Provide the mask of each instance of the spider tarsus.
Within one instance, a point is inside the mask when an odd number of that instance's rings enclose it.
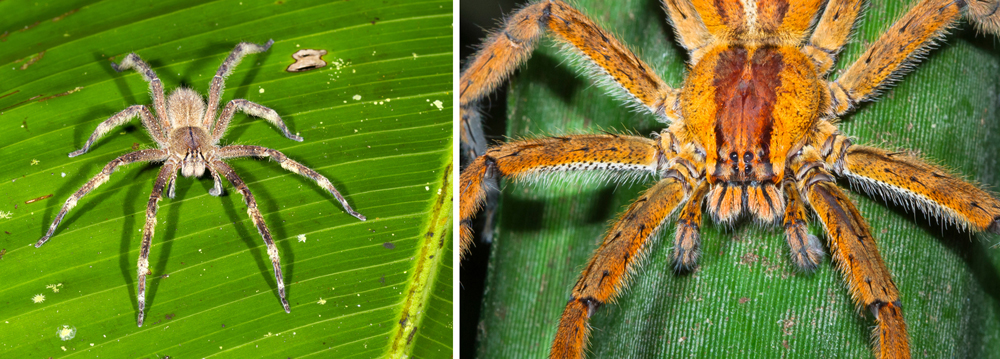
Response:
[[[82,149],[75,151],[68,154],[68,157],[72,158],[83,154],[87,152],[87,149]]]
[[[361,221],[365,221],[367,220],[365,216],[357,212],[351,211],[349,213],[353,216],[361,220]]]

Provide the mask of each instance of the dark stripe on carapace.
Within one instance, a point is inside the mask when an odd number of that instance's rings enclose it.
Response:
[[[784,66],[782,54],[774,47],[766,46],[752,50],[742,47],[733,47],[720,53],[715,70],[715,79],[712,84],[716,89],[714,100],[717,108],[715,129],[717,150],[727,153],[743,154],[748,152],[755,155],[749,163],[744,163],[738,154],[734,160],[728,156],[719,156],[722,162],[715,173],[722,181],[741,182],[767,180],[772,176],[769,152],[774,120],[773,109],[776,98],[776,90],[781,87],[780,73]],[[738,171],[728,171],[724,169],[736,167]],[[747,168],[759,170],[751,172]]]

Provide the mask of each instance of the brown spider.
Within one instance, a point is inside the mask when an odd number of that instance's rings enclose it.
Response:
[[[512,15],[469,62],[459,82],[464,124],[475,117],[475,103],[489,93],[529,56],[540,36],[547,30],[611,88],[620,91],[634,105],[670,124],[652,139],[623,135],[576,135],[515,141],[489,149],[462,172],[460,209],[463,251],[471,242],[470,221],[485,200],[491,180],[502,177],[531,181],[555,172],[603,171],[613,179],[648,173],[659,181],[635,201],[610,229],[574,287],[552,344],[550,357],[582,357],[589,334],[589,318],[599,306],[617,297],[656,232],[676,213],[678,217],[672,256],[678,268],[692,268],[698,259],[701,219],[704,209],[718,222],[731,223],[744,216],[766,223],[783,223],[794,263],[805,271],[818,265],[823,246],[807,230],[810,208],[827,231],[833,258],[843,272],[853,300],[876,316],[874,351],[879,358],[909,358],[910,351],[897,288],[880,256],[869,228],[854,205],[838,187],[834,176],[846,178],[870,192],[886,194],[963,227],[979,231],[1000,229],[1000,201],[983,190],[913,156],[854,144],[835,127],[836,118],[849,112],[860,102],[870,100],[897,78],[964,13],[991,31],[996,32],[1000,2],[925,0],[913,7],[834,82],[825,79],[861,10],[863,0],[800,1],[662,1],[680,41],[690,54],[690,68],[682,89],[671,88],[639,58],[583,14],[563,2],[553,0],[532,3]]]
[[[68,211],[74,207],[79,199],[108,180],[117,167],[137,162],[163,162],[146,209],[146,223],[143,229],[143,238],[137,266],[138,327],[143,325],[145,302],[145,277],[149,272],[149,250],[155,227],[158,204],[166,187],[169,199],[174,197],[175,180],[178,170],[186,177],[201,177],[207,170],[213,178],[214,186],[208,193],[214,197],[222,194],[222,177],[226,178],[244,198],[248,214],[267,246],[267,252],[272,263],[281,303],[285,311],[290,313],[290,307],[286,298],[278,251],[253,196],[243,181],[223,160],[241,157],[272,158],[287,170],[310,178],[333,195],[349,214],[363,221],[365,217],[352,209],[347,202],[326,177],[272,149],[256,146],[243,145],[217,146],[236,111],[263,118],[280,129],[285,136],[296,141],[304,140],[289,131],[277,113],[270,108],[242,99],[236,99],[227,103],[218,119],[216,115],[225,79],[246,55],[267,51],[274,41],[270,39],[266,44],[239,43],[221,65],[211,82],[207,110],[201,95],[188,88],[177,88],[165,99],[162,83],[148,65],[134,53],[129,54],[117,65],[111,64],[117,72],[134,68],[150,85],[156,116],[144,105],[133,105],[100,124],[82,148],[69,154],[73,157],[86,153],[94,142],[114,128],[139,117],[152,138],[157,142],[159,148],[136,151],[121,156],[107,164],[101,172],[68,198],[46,233],[34,246],[39,247],[46,243]]]

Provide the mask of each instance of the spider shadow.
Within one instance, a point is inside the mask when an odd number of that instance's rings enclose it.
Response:
[[[252,173],[248,171],[241,171],[240,167],[230,165],[245,183],[256,200],[260,211],[276,245],[279,249],[279,255],[282,263],[283,279],[286,284],[286,298],[291,297],[294,274],[294,263],[295,255],[288,240],[279,240],[288,237],[283,226],[274,225],[285,222],[280,217],[278,205],[271,201],[260,201],[261,198],[272,198],[271,193],[262,188],[250,188],[250,184],[259,181],[255,178],[246,176],[241,173]],[[236,206],[245,206],[241,196],[230,183],[221,197],[227,197],[232,196],[231,205],[227,204],[223,205],[226,215],[232,223],[240,238],[247,247],[249,254],[253,257],[264,280],[273,289],[273,293],[276,299],[280,300],[269,259],[265,259],[258,248],[265,245],[259,233],[253,233],[247,229],[247,226],[254,228],[252,221],[244,214],[237,213]],[[266,245],[263,250],[266,252]],[[238,225],[245,222],[246,224]]]
[[[529,199],[512,196],[503,196],[500,217],[504,219],[505,226],[512,230],[522,232],[534,232],[546,228],[544,221],[540,219],[545,217],[545,206],[551,202],[556,202],[577,200],[583,196],[588,197],[592,203],[583,219],[573,218],[579,225],[605,224],[619,208],[613,205],[614,199],[614,193],[618,186],[608,185],[591,190],[583,191],[588,194],[579,193],[569,194],[560,199]]]

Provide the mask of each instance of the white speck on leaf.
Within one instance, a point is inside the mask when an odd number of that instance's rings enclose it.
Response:
[[[297,237],[298,241],[303,243],[306,242],[307,239],[305,234],[299,234]]]
[[[45,296],[42,294],[38,294],[34,296],[30,299],[35,303],[41,303],[45,301]]]
[[[61,340],[66,341],[74,338],[78,330],[74,327],[69,325],[63,325],[57,330],[57,334]]]

